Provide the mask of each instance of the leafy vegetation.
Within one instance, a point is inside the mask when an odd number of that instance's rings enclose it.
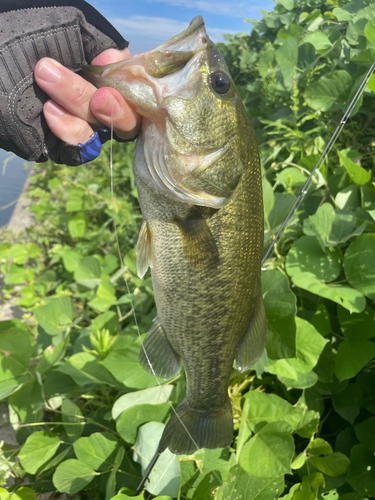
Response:
[[[36,492],[59,491],[76,498],[102,500],[136,498],[134,492],[154,452],[173,405],[181,401],[186,387],[183,374],[159,387],[155,379],[140,368],[137,360],[141,342],[134,323],[133,309],[143,338],[155,314],[150,275],[141,280],[136,275],[134,247],[141,219],[131,168],[132,145],[114,145],[114,194],[111,198],[107,146],[99,160],[73,170],[49,163],[38,167],[31,180],[30,196],[37,223],[21,236],[2,230],[0,256],[4,301],[16,294],[18,304],[28,311],[23,320],[0,321],[0,399],[6,400],[19,446],[2,445],[1,484],[12,476],[15,485],[0,491],[1,500],[34,500]],[[375,342],[375,216],[374,155],[375,77],[371,78],[358,106],[341,135],[335,150],[323,165],[264,268],[262,282],[268,324],[267,351],[251,372],[241,375],[234,368],[229,389],[234,415],[235,440],[231,449],[199,450],[191,457],[176,457],[165,451],[146,486],[152,498],[269,500],[280,497],[286,500],[360,500],[375,497]],[[257,134],[264,173],[265,248],[267,248],[375,56],[375,5],[368,0],[356,0],[345,5],[339,0],[279,0],[274,11],[253,24],[253,32],[228,37],[228,45],[220,45]],[[112,222],[115,213],[123,263],[119,262]],[[31,484],[21,486],[27,477]]]

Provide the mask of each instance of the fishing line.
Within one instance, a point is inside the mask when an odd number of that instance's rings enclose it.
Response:
[[[113,121],[111,118],[110,153],[110,177],[112,213],[116,244],[120,262],[121,269],[124,269],[124,263],[122,257],[118,236],[116,215],[114,207],[114,187],[113,164]],[[142,340],[133,302],[131,302],[132,313],[138,336],[142,343],[141,346],[145,355],[147,362],[156,381],[161,391],[165,396],[164,384],[160,383],[144,346]],[[145,472],[145,474],[136,491],[136,495],[140,492],[161,453],[158,447],[156,452]],[[178,420],[185,431],[198,451],[199,447],[178,414],[167,396],[167,402]],[[131,297],[130,288],[125,273],[123,276],[125,283],[128,296]]]
[[[307,193],[314,174],[327,157],[345,125],[349,117],[362,94],[367,83],[375,68],[375,60],[371,66],[345,112],[342,118],[324,149],[321,155],[307,179],[294,203],[284,221],[281,225],[269,247],[261,262],[261,266],[262,266],[271,253],[273,248],[289,221],[294,212],[299,206]]]

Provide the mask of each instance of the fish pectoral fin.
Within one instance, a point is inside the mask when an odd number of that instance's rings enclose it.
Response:
[[[164,379],[171,379],[177,376],[181,368],[181,359],[174,351],[169,342],[162,326],[159,322],[158,318],[156,318],[143,343],[139,355],[139,360],[140,364],[144,370],[157,376]]]
[[[260,296],[255,313],[251,321],[250,326],[244,336],[241,338],[237,348],[236,361],[237,369],[242,373],[250,369],[257,361],[261,356],[265,347],[265,339],[267,327],[266,322],[266,316],[262,297]]]
[[[137,264],[137,273],[139,278],[143,278],[148,268],[148,267],[152,267],[151,264],[151,233],[148,226],[148,223],[144,220],[142,223],[138,239],[136,248]]]
[[[188,262],[196,272],[205,271],[211,268],[217,268],[219,263],[219,253],[217,244],[209,228],[205,219],[197,211],[193,218],[183,221],[176,221],[179,227],[181,234],[184,254],[186,257]]]

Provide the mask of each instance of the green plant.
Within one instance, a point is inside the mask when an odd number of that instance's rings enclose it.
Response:
[[[114,160],[114,197],[111,196],[107,146],[99,159],[82,168],[70,169],[49,163],[38,167],[30,185],[36,224],[23,235],[1,232],[0,258],[5,300],[13,295],[28,312],[22,321],[0,322],[0,399],[7,400],[19,447],[2,446],[1,481],[12,475],[16,481],[9,493],[0,490],[1,500],[32,499],[35,492],[56,490],[84,498],[103,500],[131,498],[151,457],[173,405],[181,401],[185,388],[184,374],[159,386],[155,378],[142,370],[137,362],[141,341],[134,322],[135,313],[142,338],[147,331],[155,314],[150,276],[140,279],[136,275],[134,248],[141,220],[131,168],[132,145],[116,145]],[[261,281],[268,322],[267,351],[251,372],[240,375],[234,368],[229,389],[234,415],[235,440],[230,450],[201,450],[190,457],[175,457],[166,452],[146,487],[151,494],[197,500],[271,499],[298,500],[358,500],[374,497],[375,351],[375,277],[374,98],[374,76],[326,164],[320,170],[275,249],[275,255],[266,261]],[[228,44],[221,47],[256,131],[264,172],[265,249],[269,245],[375,54],[375,5],[365,0],[351,2],[310,0],[279,0],[275,10],[256,23],[251,33],[228,36]],[[113,224],[114,210],[123,262],[119,261]],[[28,487],[20,486],[26,477],[31,481]]]

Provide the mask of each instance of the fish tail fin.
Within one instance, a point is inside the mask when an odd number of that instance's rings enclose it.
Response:
[[[167,447],[172,453],[179,454],[192,454],[201,448],[207,448],[211,449],[227,447],[231,444],[233,437],[233,420],[231,404],[228,398],[225,404],[220,408],[204,410],[191,407],[186,399],[177,407],[175,412],[170,419],[165,428],[159,444],[159,451],[164,451]]]

